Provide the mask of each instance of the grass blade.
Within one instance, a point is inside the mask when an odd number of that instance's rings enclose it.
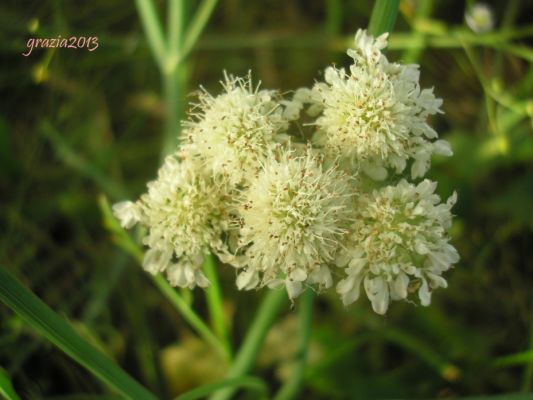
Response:
[[[102,381],[121,394],[126,398],[138,400],[156,400],[155,396],[148,391],[124,371],[117,366],[114,361],[103,354],[77,334],[63,319],[36,296],[19,282],[4,268],[0,268],[0,300],[17,313],[20,317],[40,334]]]
[[[174,400],[194,400],[202,398],[220,389],[227,388],[235,389],[239,387],[246,387],[253,390],[258,393],[257,399],[268,399],[268,393],[266,385],[261,379],[249,376],[244,376],[237,378],[231,378],[223,380],[210,384],[204,385],[179,396]]]
[[[369,33],[375,36],[377,36],[383,33],[392,31],[395,23],[399,7],[399,0],[376,0],[371,16],[368,28]]]
[[[20,397],[16,393],[13,387],[10,379],[6,371],[2,368],[0,368],[0,397],[9,400],[20,400]]]
[[[500,357],[496,358],[493,362],[493,366],[498,367],[503,367],[521,365],[526,365],[533,362],[533,350],[530,350],[518,353]]]
[[[217,3],[217,0],[204,0],[200,5],[192,21],[188,27],[185,37],[182,49],[182,53],[180,55],[180,60],[183,60],[193,48],[197,41],[212,13]]]

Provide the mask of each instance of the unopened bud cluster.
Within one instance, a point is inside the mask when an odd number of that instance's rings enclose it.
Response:
[[[174,154],[167,157],[155,180],[148,184],[148,191],[135,202],[122,202],[114,206],[115,214],[127,229],[138,223],[144,227],[143,244],[147,247],[143,266],[149,273],[165,273],[171,284],[181,287],[209,286],[209,282],[202,270],[204,258],[211,252],[236,269],[236,286],[242,290],[285,287],[290,298],[295,298],[306,286],[320,292],[333,286],[345,305],[356,301],[363,288],[376,313],[386,313],[390,300],[405,300],[417,295],[422,305],[429,305],[433,289],[448,285],[441,274],[458,261],[459,257],[447,234],[452,218],[451,209],[456,199],[455,193],[443,204],[435,192],[436,183],[423,178],[428,169],[433,154],[452,155],[451,149],[428,124],[428,117],[440,112],[441,100],[435,97],[431,89],[420,89],[418,66],[390,62],[382,52],[387,44],[387,34],[374,38],[359,30],[355,37],[355,48],[347,51],[353,62],[348,70],[329,67],[325,72],[325,81],[316,83],[312,88],[297,90],[289,96],[254,85],[250,77],[240,78],[225,76],[223,93],[215,97],[202,89],[187,121],[183,122],[182,143]]]

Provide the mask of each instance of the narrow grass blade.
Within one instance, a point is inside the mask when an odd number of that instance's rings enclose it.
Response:
[[[183,60],[193,48],[211,15],[217,3],[217,0],[204,0],[200,5],[192,21],[188,27],[185,37],[182,49],[182,53],[180,55],[180,60]]]
[[[268,392],[266,384],[259,378],[247,376],[237,378],[230,378],[210,384],[204,385],[179,396],[174,400],[193,400],[200,399],[220,389],[227,388],[231,388],[235,389],[241,387],[245,387],[250,389],[257,393],[256,399],[268,399]]]
[[[19,282],[4,268],[0,268],[0,300],[17,313],[20,317],[40,334],[102,381],[128,399],[141,400],[156,400],[155,396],[148,391],[124,371],[117,366],[114,361],[107,357],[77,334],[63,319],[36,296]]]
[[[374,6],[371,16],[368,28],[369,33],[375,36],[377,36],[383,33],[392,31],[395,23],[399,7],[399,0],[376,0]]]
[[[53,126],[45,122],[41,128],[41,132],[51,143],[58,157],[62,161],[68,166],[82,175],[90,179],[94,182],[113,199],[118,199],[127,198],[128,194],[124,188],[118,183],[114,181],[96,166],[92,164],[75,151],[67,142],[59,132],[57,132]]]
[[[452,382],[458,379],[461,371],[454,365],[445,360],[431,347],[414,336],[398,329],[389,328],[383,333],[385,338],[389,341],[394,343],[411,352],[416,355],[422,360],[432,367],[445,379]]]
[[[525,365],[533,362],[533,350],[526,351],[501,357],[495,359],[493,363],[494,367],[503,367],[521,365]]]
[[[81,394],[73,394],[69,395],[64,395],[47,397],[42,400],[120,400],[123,398],[113,395],[101,395]]]
[[[0,397],[7,400],[20,400],[20,397],[16,393],[12,385],[10,378],[7,373],[4,369],[0,367]]]

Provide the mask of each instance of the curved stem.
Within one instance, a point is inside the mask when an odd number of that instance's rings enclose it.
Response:
[[[234,378],[243,376],[250,370],[261,347],[269,329],[275,320],[282,307],[287,303],[287,296],[285,290],[270,290],[264,299],[243,343],[236,356],[234,362],[225,378]],[[227,400],[233,395],[236,389],[232,388],[221,390],[210,397],[211,400]]]
[[[161,26],[161,24],[153,3],[151,0],[136,0],[136,5],[145,33],[148,44],[159,67],[163,68],[166,56],[166,43]]]
[[[166,298],[171,302],[189,324],[197,331],[199,335],[217,351],[224,359],[229,360],[230,356],[226,348],[203,321],[168,282],[162,275],[157,275],[152,278],[155,284]]]
[[[311,330],[313,311],[313,307],[314,293],[312,289],[308,288],[300,300],[299,319],[299,334],[298,345],[294,369],[292,374],[286,383],[282,387],[275,397],[275,400],[288,400],[297,398],[298,395],[301,390],[306,364],[308,351],[308,347],[311,334]]]
[[[226,321],[223,309],[223,302],[218,278],[216,260],[214,256],[211,254],[205,258],[204,265],[204,271],[208,280],[210,281],[210,285],[206,290],[206,298],[209,311],[211,325],[215,333],[220,339],[228,354],[231,354],[231,349]]]
[[[208,21],[216,5],[218,0],[203,0],[195,14],[193,19],[188,28],[184,40],[182,49],[182,53],[180,55],[179,61],[182,61],[188,54],[191,51]]]

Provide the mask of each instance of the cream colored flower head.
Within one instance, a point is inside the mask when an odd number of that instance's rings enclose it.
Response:
[[[146,228],[147,232],[142,243],[148,247],[144,257],[143,266],[149,273],[156,274],[162,272],[166,273],[170,283],[176,286],[192,288],[196,286],[206,287],[209,283],[201,270],[204,257],[210,251],[222,248],[220,237],[225,228],[223,190],[203,171],[202,167],[190,160],[180,160],[173,154],[167,157],[158,174],[157,179],[149,183],[147,193],[143,194],[137,202],[123,202],[115,205],[112,209],[124,228],[129,228],[138,223]]]
[[[424,177],[433,154],[451,155],[450,146],[428,124],[428,117],[440,112],[441,100],[435,97],[431,89],[420,89],[418,66],[390,63],[381,51],[387,46],[387,34],[374,38],[359,30],[355,38],[355,48],[347,51],[353,62],[348,71],[331,67],[325,71],[325,81],[296,91],[290,100],[277,91],[264,90],[252,84],[250,77],[240,78],[225,75],[223,93],[215,97],[202,89],[187,121],[183,123],[183,140],[176,153],[165,160],[156,180],[148,184],[148,190],[136,203],[125,202],[114,205],[114,212],[126,229],[138,224],[145,228],[143,242],[147,247],[143,265],[151,274],[164,273],[173,285],[191,288],[210,284],[201,270],[204,256],[210,252],[236,269],[236,284],[239,290],[284,287],[292,300],[307,287],[320,291],[334,286],[345,304],[356,302],[363,287],[376,313],[385,314],[391,300],[409,300],[409,294],[416,292],[422,305],[429,305],[433,289],[447,286],[442,274],[460,259],[448,236],[455,194],[442,204],[435,193],[436,183],[427,180],[414,184],[402,179],[404,170],[410,168],[409,180]],[[299,128],[307,124],[314,130],[308,133]],[[309,144],[303,139],[315,135]]]
[[[408,160],[412,159],[411,176],[415,178],[423,176],[429,167],[430,156],[434,153],[452,155],[449,145],[443,141],[434,141],[438,134],[427,124],[428,117],[439,112],[442,100],[435,97],[432,89],[421,89],[419,83],[419,71],[417,65],[404,65],[396,63],[390,63],[381,51],[387,44],[387,34],[374,38],[359,29],[355,38],[355,48],[348,50],[348,54],[354,61],[348,71],[330,66],[325,72],[325,82],[315,84],[304,101],[313,105],[312,112],[322,111],[316,120],[317,133],[314,138],[317,144],[324,147],[325,151],[334,157],[341,157],[356,169],[361,169],[373,179],[382,180],[387,176],[387,169],[391,169],[396,173],[401,173],[406,167]]]
[[[224,93],[214,97],[202,88],[199,95],[199,102],[192,110],[190,119],[184,123],[184,139],[183,152],[200,156],[208,169],[215,174],[223,176],[227,182],[233,185],[241,183],[257,170],[259,164],[283,136],[288,127],[292,111],[285,112],[286,108],[280,102],[280,94],[276,91],[259,89],[259,85],[254,86],[250,77],[240,78],[226,75],[223,83]]]
[[[337,291],[346,305],[358,300],[362,284],[375,312],[383,315],[387,310],[390,300],[406,300],[410,292],[417,292],[422,305],[429,305],[433,289],[448,286],[441,274],[459,261],[458,252],[449,243],[447,232],[451,224],[452,215],[450,210],[456,200],[456,195],[451,196],[446,203],[440,203],[440,197],[434,193],[437,184],[426,179],[414,186],[403,179],[398,185],[383,188],[359,197],[357,201],[355,221],[351,228],[345,250],[338,256],[337,264],[345,268],[346,277],[337,284]]]
[[[241,220],[239,248],[242,255],[241,270],[236,283],[240,289],[252,289],[259,286],[285,284],[289,297],[295,298],[306,285],[316,284],[320,289],[332,286],[332,275],[328,266],[334,259],[344,236],[351,211],[349,207],[353,189],[352,184],[346,175],[334,167],[326,169],[323,165],[322,157],[309,147],[300,154],[289,148],[267,159],[263,164],[260,171],[244,193],[238,210]]]

